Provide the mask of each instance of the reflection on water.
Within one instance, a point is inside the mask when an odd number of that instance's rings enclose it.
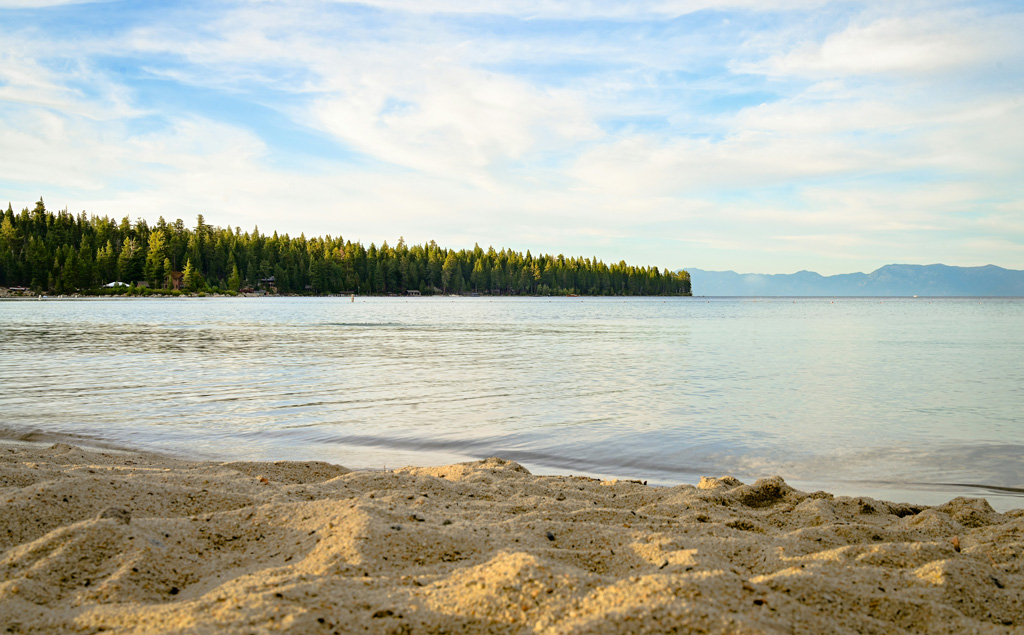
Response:
[[[1019,414],[1024,395],[1023,301],[1012,299],[587,299],[392,298],[328,299],[274,298],[0,302],[0,435],[44,433],[205,458],[320,459],[360,468],[447,462],[497,455],[522,462],[533,471],[636,477],[659,483],[693,482],[704,474],[733,474],[745,480],[778,473],[800,486],[933,502],[980,491],[1001,508],[1019,505],[1024,429]]]

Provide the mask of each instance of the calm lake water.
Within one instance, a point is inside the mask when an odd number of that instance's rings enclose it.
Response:
[[[999,510],[1024,506],[1024,299],[765,298],[509,299],[419,298],[103,299],[0,302],[0,436],[16,439],[58,439],[160,451],[195,459],[323,460],[361,469],[449,463],[496,455],[518,461],[535,472],[646,479],[653,484],[695,483],[703,475],[733,475],[747,482],[776,473],[798,488],[934,504],[958,495],[985,496]]]

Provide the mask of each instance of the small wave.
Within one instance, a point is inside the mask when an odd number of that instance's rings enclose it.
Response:
[[[915,485],[924,487],[947,488],[961,488],[972,489],[1005,495],[1024,497],[1024,488],[1020,487],[1001,486],[985,484],[963,483],[912,483],[909,485]]]
[[[428,439],[416,437],[389,437],[370,435],[318,435],[308,441],[320,444],[332,444],[362,447],[371,447],[416,452],[444,452],[472,458],[483,458],[494,456],[561,472],[573,471],[633,478],[641,477],[662,484],[676,484],[690,479],[695,475],[719,474],[721,467],[662,462],[645,458],[614,457],[612,452],[602,455],[584,457],[523,447],[522,442],[513,438],[441,439]],[[282,437],[284,430],[277,430]]]
[[[323,322],[315,324],[315,326],[338,327],[358,327],[362,328],[385,327],[407,327],[414,326],[407,323],[387,323],[357,322]]]
[[[88,435],[36,430],[16,430],[0,426],[0,440],[26,443],[43,444],[64,443],[75,446],[98,449],[121,451],[125,452],[138,451],[138,448],[118,444],[111,441]]]

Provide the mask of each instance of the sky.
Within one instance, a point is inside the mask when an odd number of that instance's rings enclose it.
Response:
[[[452,0],[109,2],[50,0],[0,0],[0,198],[19,210],[43,198],[48,209],[122,218],[205,220],[219,226],[392,244],[399,240],[461,248],[494,246],[650,266],[771,273],[811,270],[827,275],[875,269],[889,263],[1024,266],[1024,37],[1024,3],[1014,1],[629,0]]]

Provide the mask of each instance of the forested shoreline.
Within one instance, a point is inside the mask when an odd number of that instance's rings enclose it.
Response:
[[[287,234],[266,236],[257,227],[250,231],[208,225],[201,214],[191,229],[180,219],[168,224],[162,217],[152,226],[142,219],[117,221],[108,217],[47,210],[41,198],[33,209],[25,208],[16,214],[9,203],[0,223],[0,286],[26,288],[35,293],[75,293],[98,289],[112,282],[124,282],[132,289],[151,293],[166,290],[234,293],[249,290],[288,294],[321,294],[344,293],[377,294],[433,293],[517,295],[690,295],[689,274],[621,263],[608,265],[594,258],[525,254],[507,249],[450,250],[433,243],[408,246],[401,237],[394,246],[345,241],[342,237],[291,238]]]

